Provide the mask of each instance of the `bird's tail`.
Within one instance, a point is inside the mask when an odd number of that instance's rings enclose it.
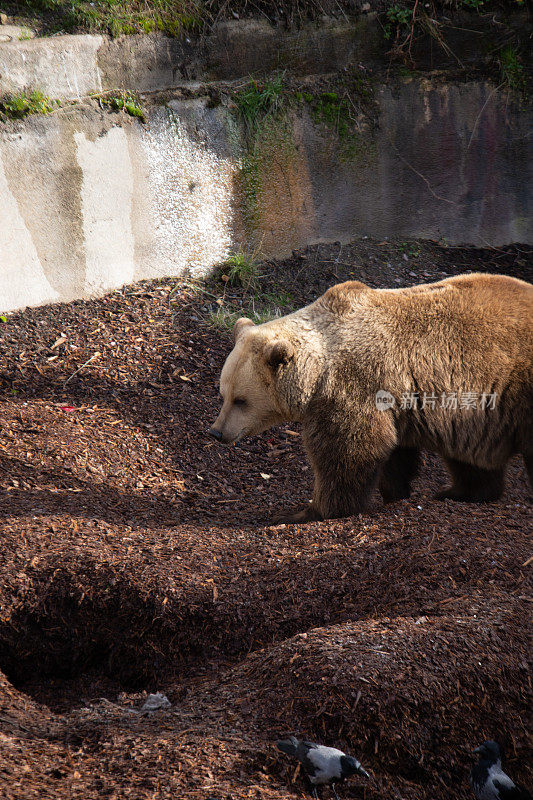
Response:
[[[277,748],[283,752],[291,756],[295,756],[298,748],[299,742],[295,737],[292,736],[288,739],[282,740],[278,740],[276,743]]]

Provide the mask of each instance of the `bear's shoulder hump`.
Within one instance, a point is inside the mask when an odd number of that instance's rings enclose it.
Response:
[[[354,303],[362,293],[371,291],[370,287],[358,281],[347,281],[330,287],[320,299],[320,302],[332,313],[341,315],[346,313],[353,307]]]

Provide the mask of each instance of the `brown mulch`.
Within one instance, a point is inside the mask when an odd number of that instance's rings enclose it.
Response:
[[[373,285],[404,285],[476,268],[532,279],[532,250],[523,246],[481,251],[414,242],[377,242],[363,238],[349,245],[317,245],[283,262],[261,264],[259,289],[230,287],[217,278],[204,287],[169,280],[145,282],[94,301],[31,309],[9,315],[1,325],[0,512],[3,544],[0,567],[0,796],[10,798],[268,798],[283,800],[305,794],[305,785],[292,763],[273,750],[272,739],[292,732],[344,747],[358,756],[373,778],[354,780],[342,787],[343,796],[377,800],[467,798],[472,747],[487,738],[497,738],[505,746],[507,769],[527,786],[533,776],[527,761],[527,714],[531,699],[528,647],[531,493],[521,460],[510,464],[506,495],[497,503],[475,506],[434,501],[431,494],[447,480],[441,463],[428,454],[411,500],[385,507],[377,494],[368,513],[356,518],[297,526],[271,526],[272,513],[308,498],[313,478],[301,450],[298,430],[288,426],[224,450],[205,436],[219,405],[216,381],[231,340],[205,321],[214,308],[249,309],[251,293],[284,294],[297,308],[336,281],[354,277]],[[142,718],[136,711],[150,691],[165,691],[173,707]]]

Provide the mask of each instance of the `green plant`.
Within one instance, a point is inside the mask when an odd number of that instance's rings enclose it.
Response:
[[[292,311],[294,302],[292,295],[284,290],[280,290],[276,293],[272,292],[265,292],[263,296],[268,305],[285,313],[289,313]]]
[[[410,66],[414,67],[415,63],[412,53],[413,44],[421,35],[427,35],[436,42],[446,52],[448,56],[453,57],[460,63],[448,44],[445,35],[445,22],[441,18],[441,3],[436,0],[431,0],[427,3],[423,3],[418,0],[395,0],[386,9],[381,17],[384,38],[388,40],[394,40],[390,52],[391,56],[401,59]],[[481,13],[487,0],[446,0],[445,5],[450,5],[456,10],[464,10]]]
[[[121,110],[133,117],[138,118],[143,124],[146,120],[145,114],[139,102],[135,96],[128,92],[116,92],[108,94],[101,98],[102,105],[106,106],[115,111]]]
[[[208,324],[221,330],[228,331],[232,329],[237,319],[243,316],[247,316],[255,324],[259,325],[280,317],[281,313],[278,309],[266,307],[255,308],[253,300],[246,309],[242,309],[237,310],[223,306],[220,306],[217,310],[211,309],[208,314],[207,319]]]
[[[237,319],[241,315],[237,312],[224,307],[219,307],[216,311],[212,309],[208,312],[207,321],[209,325],[218,329],[228,331],[232,329]]]
[[[418,258],[421,252],[420,246],[414,243],[402,242],[399,245],[399,249],[401,253],[405,253],[408,256],[412,258]]]
[[[315,122],[324,124],[331,129],[335,130],[340,140],[345,140],[350,131],[352,123],[350,116],[350,105],[346,98],[340,98],[336,92],[325,92],[313,98],[310,104],[311,112]]]
[[[397,71],[398,75],[403,78],[411,78],[416,75],[416,72],[411,68],[404,64],[400,64]]]
[[[233,252],[220,267],[222,275],[226,276],[230,285],[239,285],[246,288],[256,284],[258,277],[258,261],[256,255],[241,251]]]
[[[263,162],[259,148],[256,146],[250,151],[245,151],[241,159],[240,179],[244,202],[243,209],[243,214],[246,227],[250,232],[258,228],[260,221],[260,198],[263,186],[263,180],[262,176]]]
[[[397,38],[401,29],[407,27],[412,19],[413,15],[412,9],[407,8],[395,3],[388,7],[385,13],[385,20],[383,24],[383,32],[386,39],[390,39],[394,33],[396,33]]]
[[[253,137],[259,124],[264,124],[266,118],[280,112],[283,101],[283,76],[279,74],[260,84],[254,80],[250,81],[246,86],[234,95],[234,101],[240,116],[246,127],[247,133]]]
[[[242,132],[242,148],[240,178],[243,200],[243,214],[246,227],[250,233],[259,227],[261,200],[263,189],[263,177],[274,160],[278,162],[282,159],[288,161],[294,155],[294,145],[292,139],[292,130],[287,118],[287,96],[283,87],[283,75],[279,74],[264,82],[251,81],[232,95]]]
[[[363,157],[373,157],[375,153],[375,146],[372,136],[366,132],[362,133],[358,117],[364,117],[364,126],[368,126],[374,112],[375,103],[371,85],[358,75],[351,75],[342,80],[337,91],[324,92],[314,95],[307,93],[301,93],[301,102],[305,102],[315,123],[322,125],[335,133],[339,143],[339,157],[344,160],[351,160]]]
[[[498,59],[502,81],[506,84],[509,89],[525,94],[527,91],[527,83],[526,72],[516,48],[511,43],[499,51]]]
[[[98,31],[115,36],[124,34],[147,33],[160,29],[176,37],[184,31],[200,30],[203,24],[212,20],[213,16],[209,7],[201,0],[152,0],[148,2],[140,0],[67,0],[19,0],[16,4],[16,12],[29,19],[43,20],[45,30],[50,33],[77,30]]]
[[[51,99],[39,90],[32,90],[31,92],[23,91],[13,94],[7,95],[0,103],[0,112],[6,117],[12,119],[21,119],[31,114],[48,114],[60,106],[60,100]]]

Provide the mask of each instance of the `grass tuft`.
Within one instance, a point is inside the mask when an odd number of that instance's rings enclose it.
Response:
[[[0,102],[0,114],[9,119],[22,119],[27,116],[33,114],[41,114],[46,115],[57,109],[60,105],[60,101],[55,99],[51,99],[39,90],[36,89],[29,92],[23,91],[5,96]]]
[[[113,92],[105,95],[100,101],[102,105],[116,111],[122,110],[129,115],[138,119],[142,122],[146,122],[146,116],[137,98],[132,94],[128,92],[121,92],[116,90]]]
[[[510,90],[523,94],[527,94],[527,84],[526,71],[523,65],[519,54],[513,45],[509,44],[499,52],[498,61],[502,80]]]
[[[159,30],[175,36],[179,35],[185,31],[189,32],[200,31],[204,24],[212,21],[212,15],[207,5],[200,0],[152,0],[148,2],[142,0],[73,0],[19,0],[15,3],[7,2],[7,10],[30,20],[40,22],[47,33],[84,31],[106,33],[114,37],[125,34],[148,33]]]
[[[220,269],[223,281],[225,276],[227,280],[232,286],[238,285],[247,288],[256,284],[259,277],[258,270],[258,262],[256,254],[251,254],[241,250],[231,254],[221,266]]]

